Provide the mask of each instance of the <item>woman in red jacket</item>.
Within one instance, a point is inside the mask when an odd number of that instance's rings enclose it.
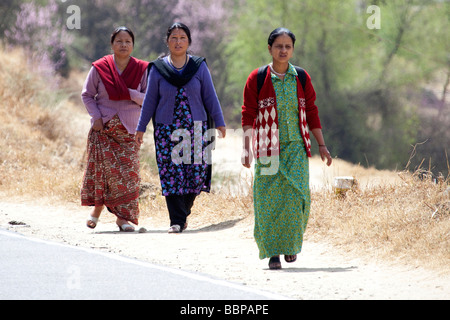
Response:
[[[256,69],[249,75],[244,91],[244,102],[242,108],[242,124],[246,137],[253,137],[253,153],[250,147],[250,139],[245,139],[244,146],[243,165],[249,169],[253,158],[256,157],[254,187],[254,201],[255,223],[254,235],[259,249],[259,258],[269,258],[269,268],[281,269],[280,255],[284,255],[285,262],[294,262],[302,247],[303,237],[309,216],[310,206],[309,172],[310,142],[309,129],[312,132],[319,146],[319,151],[323,161],[327,161],[327,166],[331,165],[332,159],[324,141],[317,107],[315,103],[316,95],[309,75],[302,69],[294,67],[289,61],[293,54],[295,41],[295,36],[289,29],[277,28],[268,37],[268,50],[272,57],[272,63],[265,68]],[[262,74],[263,83],[258,84],[258,75]]]

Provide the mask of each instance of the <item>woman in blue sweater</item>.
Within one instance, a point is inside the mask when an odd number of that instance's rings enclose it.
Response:
[[[225,124],[220,104],[207,66],[204,58],[189,55],[187,51],[191,42],[190,30],[183,23],[175,23],[168,29],[166,38],[169,54],[152,62],[148,80],[148,84],[136,133],[136,142],[142,145],[144,133],[149,122],[153,119],[156,156],[162,190],[169,211],[170,223],[169,233],[180,233],[187,227],[186,218],[190,214],[195,198],[202,191],[209,192],[211,185],[211,158],[210,154],[214,132],[211,122],[214,122],[220,136],[225,137]]]

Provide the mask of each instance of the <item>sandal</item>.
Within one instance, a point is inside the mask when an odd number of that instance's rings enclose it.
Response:
[[[125,223],[121,225],[118,225],[119,228],[121,232],[131,232],[135,231],[134,227],[132,225]]]
[[[94,217],[90,215],[89,215],[86,223],[87,227],[93,229],[96,227],[99,220],[99,218]]]
[[[273,256],[275,257],[271,257],[269,261],[269,269],[274,270],[282,269],[281,268],[281,264],[279,256]]]
[[[180,233],[185,230],[186,230],[186,229],[188,225],[189,224],[185,223],[182,228],[180,225],[173,225],[169,228],[168,233]]]
[[[286,262],[291,263],[295,262],[297,258],[297,255],[285,255],[284,258]]]
[[[170,227],[168,231],[168,233],[180,233],[182,231],[180,225],[174,225],[170,226]]]

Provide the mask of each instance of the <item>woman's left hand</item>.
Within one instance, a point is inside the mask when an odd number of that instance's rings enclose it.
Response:
[[[330,166],[332,162],[332,159],[331,155],[326,146],[319,146],[319,151],[322,161],[327,161],[327,166]]]
[[[136,143],[140,146],[144,141],[143,142],[144,132],[136,131],[135,135],[135,139]]]
[[[219,131],[219,138],[225,138],[226,134],[226,127],[222,126],[220,127],[215,128]]]

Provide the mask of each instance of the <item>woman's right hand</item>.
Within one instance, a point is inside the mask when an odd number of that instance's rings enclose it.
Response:
[[[251,167],[252,159],[253,161],[253,155],[250,149],[244,147],[241,157],[241,162],[244,167],[249,168]]]
[[[136,131],[135,136],[136,143],[140,146],[144,141],[143,139],[144,133],[145,132]]]
[[[253,156],[251,144],[253,132],[252,126],[251,125],[247,125],[243,127],[244,132],[243,141],[243,148],[241,158],[241,162],[243,166],[247,168],[251,168],[251,164],[253,159]]]
[[[104,127],[102,119],[101,118],[96,120],[95,120],[92,126],[92,129],[95,131],[103,132],[103,129]]]

